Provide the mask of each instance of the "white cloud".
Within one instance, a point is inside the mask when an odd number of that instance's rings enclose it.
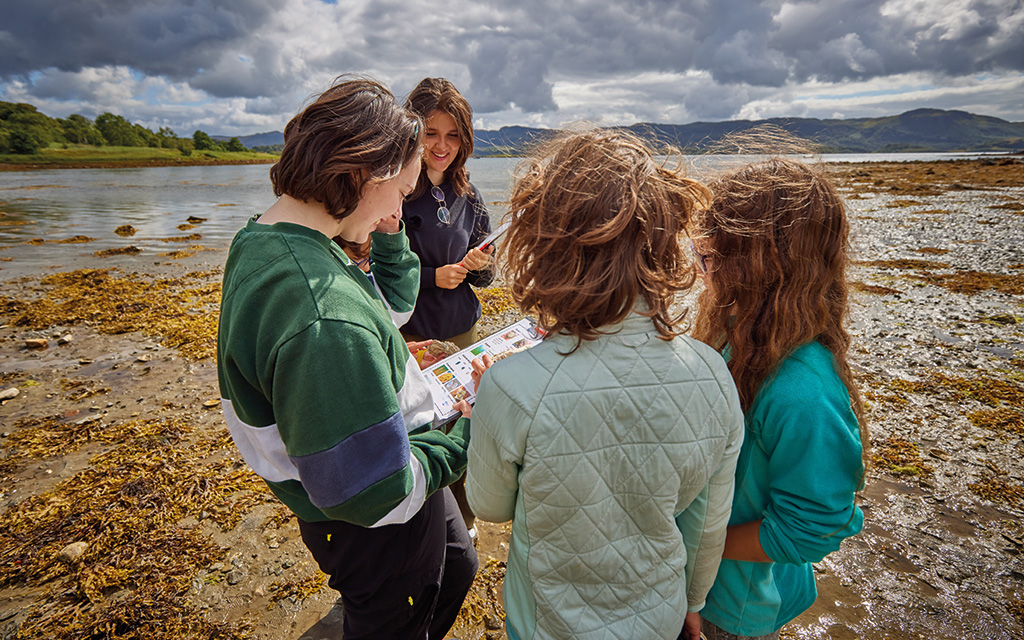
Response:
[[[1024,70],[1024,13],[1018,0],[787,0],[758,3],[735,0],[634,1],[628,4],[581,0],[565,3],[531,0],[511,4],[489,0],[451,0],[442,7],[424,0],[339,0],[335,5],[316,0],[192,0],[177,4],[154,0],[138,0],[130,5],[106,0],[80,5],[59,0],[36,0],[11,7],[0,27],[0,99],[30,102],[49,115],[119,113],[134,121],[170,123],[176,131],[208,126],[211,132],[242,136],[252,128],[277,129],[342,72],[370,74],[392,87],[399,100],[424,76],[447,76],[468,96],[480,126],[493,129],[503,125],[556,126],[580,120],[603,124],[672,123],[780,116],[885,115],[923,106],[959,108],[1019,121],[1024,120],[1019,81]]]

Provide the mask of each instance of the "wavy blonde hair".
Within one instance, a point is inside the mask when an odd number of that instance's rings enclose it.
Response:
[[[781,158],[755,163],[709,184],[714,196],[712,206],[694,219],[693,235],[703,239],[701,251],[706,254],[709,284],[700,295],[694,336],[718,349],[728,348],[730,369],[745,412],[749,409],[760,387],[794,349],[815,339],[832,353],[839,377],[848,390],[852,408],[860,423],[862,445],[867,452],[868,443],[863,406],[847,357],[851,339],[844,325],[848,307],[849,226],[843,203],[825,175],[799,162]]]
[[[510,199],[510,210],[514,212],[510,229],[502,245],[506,276],[514,300],[525,313],[536,313],[543,329],[575,336],[579,345],[604,333],[602,328],[623,321],[641,299],[647,308],[639,310],[651,318],[661,337],[671,339],[686,312],[670,310],[677,294],[693,285],[694,277],[688,253],[681,250],[679,241],[694,210],[709,205],[711,195],[703,185],[655,161],[646,145],[637,137],[621,132],[597,130],[564,134],[542,145],[517,171]]]

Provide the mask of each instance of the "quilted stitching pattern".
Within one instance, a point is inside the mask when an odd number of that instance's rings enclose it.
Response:
[[[542,403],[529,406],[527,398],[515,395],[515,380],[498,382],[531,419],[520,481],[520,495],[529,529],[529,572],[536,596],[537,637],[662,638],[668,628],[680,628],[686,605],[683,578],[685,547],[673,516],[684,509],[706,485],[723,456],[731,419],[721,385],[708,365],[682,337],[669,346],[651,331],[605,337],[586,343],[568,359],[555,351],[568,352],[573,342],[559,337],[515,357],[520,364],[492,371],[503,381],[502,370],[548,377]],[[640,318],[640,326],[650,330],[650,322]]]

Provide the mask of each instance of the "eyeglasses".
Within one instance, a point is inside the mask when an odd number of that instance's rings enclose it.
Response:
[[[451,215],[449,210],[446,205],[445,196],[443,192],[438,186],[434,185],[431,189],[430,192],[432,196],[437,202],[439,206],[437,212],[437,216],[440,221],[447,226],[451,224]]]
[[[706,260],[708,256],[697,251],[695,245],[691,240],[691,251],[697,259],[697,263],[703,273],[707,273],[708,269],[707,267]]]

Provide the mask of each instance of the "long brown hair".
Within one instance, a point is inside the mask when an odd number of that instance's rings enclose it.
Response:
[[[688,289],[695,281],[688,254],[680,249],[679,236],[683,234],[693,209],[708,205],[710,193],[699,183],[656,162],[642,140],[624,133],[597,130],[566,134],[548,142],[518,168],[510,199],[513,222],[501,246],[511,295],[523,311],[537,314],[541,326],[550,332],[562,332],[577,337],[576,346],[603,333],[602,327],[623,321],[641,299],[661,336],[667,340],[678,334],[676,327],[686,312],[669,310],[678,292]]]
[[[425,121],[432,112],[439,110],[445,112],[453,118],[460,135],[460,147],[454,159],[445,172],[445,177],[450,183],[457,196],[470,195],[470,183],[465,164],[474,151],[474,134],[472,122],[472,110],[468,102],[450,81],[444,78],[427,78],[423,79],[408,96],[405,106]],[[426,173],[427,165],[423,163],[420,176],[416,187],[408,199],[415,199],[428,189],[430,183]]]
[[[860,423],[862,444],[866,452],[868,444],[863,405],[847,359],[850,337],[844,325],[848,304],[849,225],[842,200],[823,174],[799,162],[778,158],[752,164],[709,185],[715,197],[710,208],[695,218],[693,230],[708,268],[708,285],[700,295],[694,336],[718,349],[728,348],[730,369],[745,412],[749,409],[761,385],[773,374],[782,361],[800,345],[816,340],[832,353],[837,371],[850,396],[851,406]]]

